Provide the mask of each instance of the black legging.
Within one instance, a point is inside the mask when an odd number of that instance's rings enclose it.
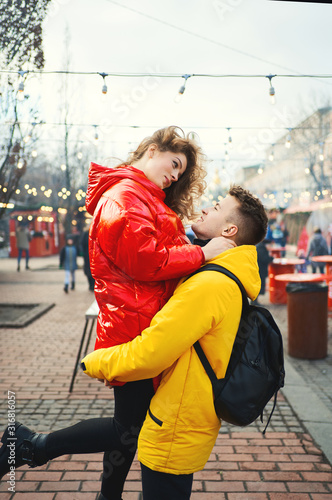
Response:
[[[127,383],[123,386],[114,386],[115,407],[114,418],[96,418],[86,420],[67,428],[49,434],[47,440],[47,455],[50,460],[62,455],[80,453],[91,453],[105,451],[103,463],[102,493],[109,500],[121,500],[123,487],[137,448],[137,439],[152,397],[154,393],[152,379]]]

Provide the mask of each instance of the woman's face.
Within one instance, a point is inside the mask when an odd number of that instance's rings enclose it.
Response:
[[[153,182],[162,189],[168,188],[173,182],[176,182],[185,171],[187,166],[187,157],[182,153],[174,153],[170,151],[161,152],[152,144],[147,151],[147,159],[144,168],[144,172],[148,179]]]

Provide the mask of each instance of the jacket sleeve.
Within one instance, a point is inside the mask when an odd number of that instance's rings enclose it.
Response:
[[[82,368],[87,375],[96,378],[124,382],[154,377],[171,365],[199,339],[221,322],[231,302],[237,298],[240,307],[242,303],[241,295],[237,285],[228,278],[218,273],[205,272],[194,276],[179,286],[169,301],[154,317],[149,328],[145,329],[142,334],[130,342],[116,346],[97,350],[84,357],[82,361]]]
[[[155,219],[148,207],[137,199],[126,208],[131,199],[127,198],[125,206],[114,200],[105,199],[99,208],[98,216],[98,223],[96,227],[97,233],[90,236],[97,237],[103,251],[111,261],[131,278],[142,281],[159,281],[181,277],[189,274],[200,267],[205,261],[203,252],[200,247],[188,244],[178,245],[166,245],[162,243],[160,236],[160,228],[156,227]]]

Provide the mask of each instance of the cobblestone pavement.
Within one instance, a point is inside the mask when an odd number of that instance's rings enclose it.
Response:
[[[82,270],[78,269],[76,290],[67,295],[63,291],[64,272],[58,269],[58,256],[31,260],[30,271],[17,272],[15,259],[0,258],[0,291],[2,303],[54,303],[55,307],[24,328],[0,328],[0,361],[1,365],[0,386],[3,396],[0,407],[1,430],[6,426],[8,390],[16,394],[16,419],[42,432],[59,429],[86,418],[110,416],[113,410],[112,390],[78,372],[72,394],[68,390],[85,320],[85,312],[93,301],[93,294],[88,291],[88,284]],[[264,437],[261,432],[264,427],[259,421],[244,429],[223,425],[210,458],[204,470],[194,475],[192,500],[332,500],[332,473],[331,464],[311,434],[307,422],[290,402],[289,390],[280,394],[270,426]],[[16,471],[15,493],[8,491],[9,483],[3,481],[0,485],[0,500],[95,500],[99,491],[102,454],[66,456],[56,459],[37,469],[21,468]],[[287,359],[304,385],[315,394],[328,413],[332,411],[332,344],[332,325],[329,317],[329,354],[326,359],[314,361]],[[141,489],[139,463],[135,461],[125,486],[124,500],[137,500]],[[266,296],[261,299],[270,309],[281,329],[287,349],[287,307],[270,305]]]

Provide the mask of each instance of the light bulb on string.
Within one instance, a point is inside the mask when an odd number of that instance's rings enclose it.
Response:
[[[17,72],[20,76],[20,80],[17,91],[17,98],[19,101],[23,101],[25,96],[24,95],[24,78],[28,71],[21,70]]]
[[[103,79],[103,84],[102,89],[101,91],[103,95],[106,95],[108,90],[105,79],[108,74],[106,73],[99,73],[99,74]]]
[[[22,80],[19,84],[18,89],[17,98],[19,101],[23,101],[24,99],[24,84]]]
[[[227,148],[228,143],[224,143],[225,149],[225,154],[224,158],[227,162],[229,159],[229,154]]]
[[[289,130],[289,132],[286,138],[285,147],[289,149],[291,146],[291,133],[290,133],[292,129],[291,128],[287,129]]]
[[[319,159],[320,161],[324,161],[324,143],[320,142],[322,143],[318,143],[320,144],[320,148]]]
[[[186,88],[186,84],[189,77],[190,79],[191,75],[190,74],[186,74],[181,77],[184,78],[184,82],[181,86],[174,100],[174,102],[178,103],[181,101]]]
[[[269,90],[270,102],[273,106],[274,105],[276,101],[275,100],[275,90],[273,86],[272,85],[272,78],[276,76],[277,75],[273,75],[269,74],[271,75],[267,75],[267,77],[269,80],[270,86]]]
[[[230,132],[231,129],[229,128],[227,128],[229,136],[228,139],[228,147],[231,148],[233,147],[232,140],[232,138]]]
[[[95,129],[94,139],[94,143],[97,147],[98,144],[99,138],[97,130],[97,125],[94,125]]]
[[[269,159],[272,163],[274,160],[274,144],[272,144],[272,149],[269,155]]]

